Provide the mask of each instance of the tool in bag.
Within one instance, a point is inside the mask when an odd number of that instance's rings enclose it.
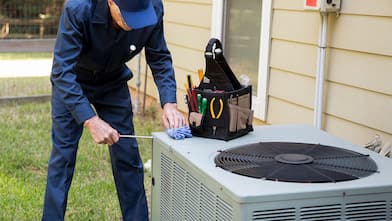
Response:
[[[206,65],[205,72],[200,81],[198,87],[193,87],[190,76],[186,79],[188,80],[186,100],[188,105],[189,113],[188,120],[193,135],[196,136],[224,140],[230,140],[244,135],[253,130],[252,124],[253,116],[253,112],[251,109],[252,101],[251,90],[251,85],[247,86],[241,85],[229,66],[223,54],[222,44],[218,39],[212,38],[208,43],[205,50],[205,55]],[[199,76],[203,75],[199,73]]]

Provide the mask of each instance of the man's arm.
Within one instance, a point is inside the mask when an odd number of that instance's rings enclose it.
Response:
[[[156,26],[148,44],[145,48],[146,54],[146,59],[152,71],[155,83],[159,91],[160,101],[163,108],[163,113],[162,117],[164,126],[167,128],[177,128],[185,125],[185,120],[183,115],[178,111],[176,102],[176,83],[174,73],[174,68],[173,68],[171,55],[167,47],[166,42],[164,37],[163,24],[163,6],[160,0],[156,6],[158,13],[158,22]]]
[[[80,85],[76,80],[76,75],[73,70],[73,69],[82,50],[83,32],[84,7],[78,7],[79,1],[71,0],[66,2],[60,19],[58,32],[54,52],[54,56],[51,77],[51,81],[53,85],[53,89],[57,91],[67,108],[71,113],[76,121],[81,124],[86,120],[96,115],[88,100],[84,95]]]
[[[60,19],[59,28],[54,51],[54,57],[51,78],[53,85],[53,89],[58,91],[67,108],[71,113],[78,124],[84,124],[88,128],[93,139],[97,143],[110,145],[118,141],[119,135],[117,131],[97,116],[90,103],[83,93],[80,85],[76,80],[76,75],[73,70],[76,64],[78,56],[80,55],[83,45],[83,19],[87,16],[86,9],[80,6],[80,2],[70,0],[65,4],[63,12]]]

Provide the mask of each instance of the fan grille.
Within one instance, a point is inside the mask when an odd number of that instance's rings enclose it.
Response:
[[[317,144],[300,143],[278,142],[261,142],[242,146],[222,151],[216,156],[215,161],[217,166],[234,173],[250,177],[258,178],[277,181],[311,183],[321,183],[347,181],[365,177],[377,172],[377,165],[369,156],[352,151],[336,147]]]

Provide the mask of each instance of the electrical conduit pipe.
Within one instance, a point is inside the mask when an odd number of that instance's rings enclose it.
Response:
[[[314,105],[314,127],[319,128],[317,129],[322,129],[323,110],[324,92],[325,73],[326,55],[327,40],[328,22],[328,12],[321,12],[321,17],[322,21],[320,31],[318,50],[317,72],[316,79],[316,87]]]

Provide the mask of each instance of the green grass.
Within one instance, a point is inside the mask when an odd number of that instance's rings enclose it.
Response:
[[[0,98],[3,97],[27,96],[42,95],[49,95],[51,91],[51,87],[49,77],[48,76],[44,77],[39,77],[7,78],[0,78]]]
[[[0,212],[0,220],[15,221],[40,220],[42,213],[43,200],[46,182],[47,164],[51,148],[51,140],[50,107],[49,103],[15,104],[0,107]],[[95,145],[89,134],[86,130],[80,142],[75,172],[72,185],[69,194],[66,220],[122,220],[111,170],[109,155],[106,145]],[[154,131],[164,130],[155,110],[151,109],[145,117],[135,115],[135,130],[138,135],[149,135]],[[144,162],[151,157],[151,140],[139,140],[140,151]],[[146,172],[145,178],[146,192],[150,199],[150,184],[151,176],[150,172]]]
[[[8,53],[0,53],[0,60],[9,60],[30,59],[51,59],[53,55],[53,53],[49,52],[33,52],[29,53],[23,52],[14,52],[10,53],[6,52]]]

